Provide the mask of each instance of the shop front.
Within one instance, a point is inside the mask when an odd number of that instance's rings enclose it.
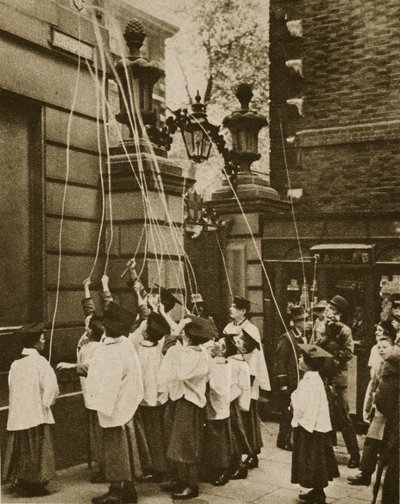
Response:
[[[299,251],[294,249],[285,259],[268,259],[264,261],[273,287],[276,301],[288,326],[288,312],[293,305],[304,305],[313,318],[313,306],[321,300],[328,300],[337,294],[346,298],[350,305],[350,313],[345,321],[352,329],[355,346],[354,357],[350,363],[349,376],[349,400],[351,413],[361,420],[364,396],[369,379],[368,361],[370,350],[375,341],[374,326],[379,320],[387,318],[400,295],[400,263],[398,255],[400,251],[395,245],[388,249],[373,243],[319,243],[310,246],[302,255],[302,259],[298,259]],[[277,339],[284,330],[268,285],[265,289],[266,309],[265,323],[268,345],[267,354],[273,355]]]

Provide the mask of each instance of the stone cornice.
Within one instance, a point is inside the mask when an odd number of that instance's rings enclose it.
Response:
[[[139,157],[140,159],[148,190],[159,190],[159,182],[161,181],[166,194],[177,194],[182,195],[184,188],[188,188],[194,183],[194,179],[190,177],[184,176],[184,171],[182,167],[167,158],[156,156],[158,168],[154,166],[154,156],[144,153],[139,155],[135,153],[129,154],[117,154],[111,156],[111,184],[113,192],[125,192],[135,190],[141,190],[136,179],[139,174]]]
[[[371,141],[390,140],[400,139],[400,120],[391,120],[393,121],[374,122],[351,125],[317,129],[310,129],[296,132],[296,147],[305,148],[318,146],[335,145],[349,143],[355,143]]]

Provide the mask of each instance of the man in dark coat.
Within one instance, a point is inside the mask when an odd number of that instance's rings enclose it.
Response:
[[[354,346],[351,329],[340,321],[342,317],[347,315],[349,310],[349,304],[346,299],[336,294],[330,301],[325,311],[325,321],[326,328],[325,333],[322,339],[316,343],[328,352],[333,355],[333,359],[328,359],[327,364],[321,372],[322,376],[327,379],[329,384],[333,389],[336,405],[335,409],[336,417],[332,419],[332,423],[341,429],[347,450],[350,456],[348,464],[348,468],[355,468],[359,466],[360,462],[360,457],[358,444],[354,427],[349,412],[349,408],[347,395],[348,381],[348,362],[352,359]]]
[[[291,450],[292,448],[291,440],[292,430],[291,424],[292,418],[292,413],[290,407],[291,394],[297,387],[300,377],[299,378],[298,362],[300,355],[300,347],[297,345],[307,343],[305,335],[308,324],[308,315],[301,306],[299,307],[294,307],[291,311],[290,317],[294,327],[279,337],[275,356],[276,360],[275,369],[275,380],[277,385],[280,410],[281,415],[277,445],[280,449]]]

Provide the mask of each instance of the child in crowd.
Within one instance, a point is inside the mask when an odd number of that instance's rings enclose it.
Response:
[[[172,493],[172,499],[183,500],[198,496],[199,467],[201,458],[203,438],[204,410],[206,403],[206,386],[209,368],[209,357],[205,349],[200,345],[213,337],[210,333],[209,321],[198,317],[187,319],[183,334],[183,344],[178,341],[168,349],[162,362],[159,377],[160,386],[168,388],[169,400],[166,407],[165,416],[166,431],[169,435],[167,455],[172,467],[173,481],[161,485],[161,489]]]
[[[206,480],[211,482],[215,486],[225,485],[229,480],[229,469],[231,461],[230,422],[230,407],[232,368],[231,362],[226,357],[226,348],[225,339],[223,338],[218,342],[216,342],[210,350],[212,358],[209,366],[209,383],[207,395],[206,416],[203,457],[203,466]]]
[[[103,504],[120,503],[129,504],[137,502],[137,495],[134,483],[136,463],[134,459],[138,452],[133,417],[143,397],[143,385],[140,364],[134,347],[124,335],[128,333],[129,327],[129,321],[124,320],[124,310],[113,303],[105,312],[103,322],[106,334],[91,360],[88,372],[86,387],[89,408],[97,411],[100,425],[104,452],[104,466],[105,480],[110,483],[109,491],[105,494],[92,499],[92,504]]]
[[[229,472],[229,479],[246,479],[248,472],[248,468],[242,461],[242,454],[251,455],[252,451],[247,435],[243,420],[242,412],[248,412],[250,408],[251,398],[251,391],[250,370],[243,353],[239,352],[237,346],[235,345],[233,336],[225,336],[226,354],[231,365],[231,381],[230,414],[231,444],[231,460]]]
[[[245,461],[246,466],[250,469],[258,467],[258,455],[261,451],[263,445],[262,438],[260,421],[258,413],[258,407],[259,391],[261,387],[265,390],[270,390],[270,384],[264,356],[261,350],[261,339],[260,341],[258,330],[250,333],[243,329],[238,336],[234,337],[235,344],[249,366],[251,385],[251,399],[249,411],[243,411],[242,414],[247,437],[251,448],[251,453],[247,457]]]
[[[298,386],[291,396],[293,412],[292,426],[293,428],[292,483],[297,483],[306,488],[312,488],[308,493],[300,494],[299,498],[309,503],[318,504],[325,504],[326,500],[324,489],[332,479],[339,476],[338,468],[332,444],[331,432],[332,428],[329,411],[328,401],[323,382],[318,371],[323,367],[325,359],[331,357],[329,353],[314,345],[305,344],[299,345],[303,353],[299,361],[299,370],[304,373],[303,377],[300,381]]]
[[[12,363],[9,375],[9,410],[7,426],[8,436],[3,472],[3,480],[13,484],[12,490],[25,497],[49,495],[47,487],[49,480],[55,476],[55,466],[50,424],[55,424],[51,409],[59,393],[56,376],[48,361],[40,353],[44,350],[45,341],[43,328],[40,324],[23,327],[21,336],[23,347],[21,355]]]
[[[381,322],[377,327],[381,327],[382,331],[377,332],[377,342],[376,347],[378,355],[374,364],[371,368],[371,379],[367,389],[364,405],[364,419],[369,422],[369,426],[364,445],[360,466],[360,470],[357,475],[348,478],[349,483],[353,485],[369,485],[373,474],[375,470],[383,438],[385,426],[385,417],[376,409],[375,402],[375,395],[379,385],[386,359],[394,351],[394,341],[396,336],[394,328],[388,322]]]
[[[94,304],[90,292],[90,279],[86,279],[84,283],[85,298],[82,301],[82,305],[85,315],[85,330],[77,345],[77,363],[61,362],[55,367],[59,372],[68,369],[75,369],[80,378],[81,388],[85,405],[87,411],[89,443],[89,462],[92,472],[90,479],[91,483],[99,483],[104,481],[103,452],[101,437],[101,429],[98,420],[97,412],[89,408],[86,390],[86,378],[88,371],[90,362],[96,350],[105,331],[102,322],[102,317],[96,314]]]
[[[151,481],[162,481],[167,473],[167,462],[165,456],[166,448],[163,417],[165,410],[165,404],[168,399],[168,391],[160,391],[159,386],[159,376],[160,368],[163,356],[162,351],[163,339],[166,334],[169,334],[170,329],[164,318],[159,313],[151,312],[148,317],[145,323],[146,326],[142,333],[143,339],[139,344],[137,349],[139,361],[141,366],[144,390],[144,396],[139,408],[140,413],[148,446],[150,453],[152,470],[142,478],[142,480]]]
[[[261,425],[258,413],[258,401],[260,389],[267,391],[271,390],[269,377],[260,335],[258,328],[249,320],[250,308],[250,301],[241,297],[235,296],[229,311],[230,316],[232,320],[224,329],[224,334],[239,334],[245,332],[256,343],[251,351],[244,354],[244,357],[249,366],[251,375],[255,378],[252,379],[252,399],[249,414],[245,416],[245,426],[249,443],[251,447],[251,451],[245,461],[246,466],[250,469],[258,467],[258,456],[262,446]]]

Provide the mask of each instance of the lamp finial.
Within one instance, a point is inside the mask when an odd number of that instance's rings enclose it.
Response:
[[[237,87],[235,95],[240,103],[241,105],[242,110],[249,110],[249,104],[251,100],[253,97],[252,87],[250,84],[246,83],[240,83]]]

